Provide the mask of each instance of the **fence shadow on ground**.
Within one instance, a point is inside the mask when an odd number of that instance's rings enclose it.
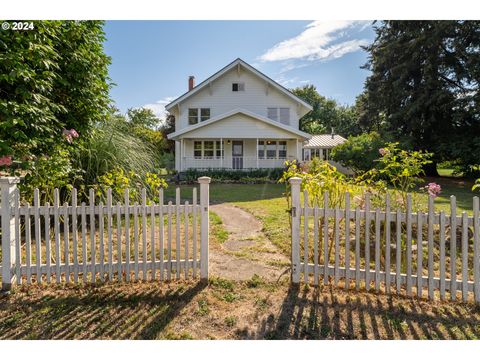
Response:
[[[329,286],[321,288],[313,288],[291,285],[277,314],[270,314],[259,326],[255,333],[239,332],[238,337],[264,339],[480,339],[480,308],[472,304],[444,303],[430,303],[426,301],[407,298],[394,295],[390,296],[365,292],[349,293]]]
[[[106,290],[100,286],[91,286],[87,288],[80,288],[73,295],[71,289],[67,291],[65,296],[60,296],[57,289],[49,295],[44,295],[37,299],[26,296],[25,300],[17,301],[18,305],[14,311],[0,322],[0,338],[7,339],[155,339],[192,299],[205,288],[206,284],[200,282],[190,286],[177,286],[168,289],[153,285],[147,289],[140,291],[135,291],[135,283],[131,284],[131,289],[123,288],[119,290],[113,286]],[[4,303],[0,308],[11,305]]]

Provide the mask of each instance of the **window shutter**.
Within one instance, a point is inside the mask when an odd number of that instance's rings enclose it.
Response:
[[[280,108],[280,122],[283,124],[289,125],[290,123],[290,109],[288,108]]]

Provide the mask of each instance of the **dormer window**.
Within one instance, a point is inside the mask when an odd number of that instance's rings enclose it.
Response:
[[[210,119],[210,108],[189,108],[188,111],[188,119],[189,125],[193,125],[206,120]]]
[[[235,82],[237,83],[232,83],[232,91],[234,92],[245,91],[245,84],[243,83]]]

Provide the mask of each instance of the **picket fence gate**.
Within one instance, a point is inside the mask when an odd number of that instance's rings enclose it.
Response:
[[[159,189],[159,203],[147,202],[146,189],[141,191],[141,203],[130,203],[128,189],[124,194],[124,203],[113,204],[111,188],[107,190],[106,203],[97,202],[92,188],[89,193],[89,203],[77,204],[77,189],[72,190],[71,204],[60,204],[58,188],[54,190],[54,204],[39,204],[39,191],[35,188],[33,205],[22,203],[17,185],[20,179],[12,177],[0,178],[1,196],[0,214],[1,218],[2,257],[0,266],[3,290],[9,290],[13,284],[52,282],[94,282],[98,281],[167,280],[193,277],[208,278],[209,204],[209,177],[198,178],[200,186],[200,204],[197,203],[197,189],[193,187],[192,202],[181,203],[180,188],[176,188],[176,202],[164,204],[164,191]]]
[[[371,209],[370,198],[366,193],[364,210],[351,208],[349,192],[345,194],[345,209],[329,208],[329,195],[327,191],[323,196],[323,208],[309,206],[309,193],[305,191],[302,207],[300,190],[302,179],[290,178],[292,206],[291,210],[292,230],[292,283],[299,283],[303,272],[303,282],[308,283],[313,278],[314,285],[318,285],[322,277],[324,285],[333,282],[336,287],[342,279],[345,288],[358,290],[361,286],[368,290],[373,286],[377,292],[381,287],[389,294],[394,286],[397,293],[421,297],[425,295],[430,299],[434,299],[436,294],[443,300],[448,297],[454,301],[460,291],[462,301],[473,300],[480,304],[480,217],[478,196],[473,198],[473,216],[468,216],[466,212],[462,212],[461,216],[457,216],[456,199],[452,195],[450,206],[450,215],[446,215],[444,211],[438,213],[434,211],[434,199],[429,196],[428,213],[412,213],[412,198],[408,194],[406,212],[391,211],[390,200],[387,194],[385,210]],[[451,239],[447,245],[447,236]]]

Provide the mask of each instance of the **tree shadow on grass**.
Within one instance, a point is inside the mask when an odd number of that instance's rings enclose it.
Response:
[[[239,337],[262,339],[480,339],[480,309],[473,305],[453,303],[438,303],[432,304],[425,301],[406,298],[394,295],[389,296],[366,292],[350,292],[329,287],[317,288],[310,288],[291,285],[277,314],[271,314],[260,323],[256,331],[238,333]]]
[[[162,332],[170,322],[178,316],[182,309],[190,303],[194,297],[206,287],[206,283],[198,282],[190,284],[174,286],[166,290],[160,286],[140,287],[136,290],[108,288],[100,286],[93,286],[76,291],[69,290],[65,291],[65,295],[45,295],[35,299],[17,300],[16,304],[6,304],[0,305],[0,312],[10,305],[11,311],[7,312],[7,316],[0,320],[0,338],[5,339],[153,339],[163,336]]]

